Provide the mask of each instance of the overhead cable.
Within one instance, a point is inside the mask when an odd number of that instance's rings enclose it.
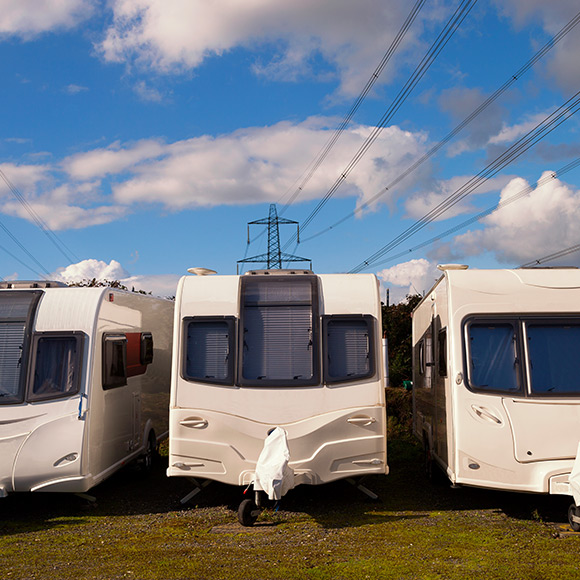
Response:
[[[37,226],[49,239],[66,259],[71,263],[80,260],[62,241],[40,217],[25,198],[11,181],[9,180],[4,171],[0,170],[0,176],[13,194],[31,217],[33,221]]]
[[[400,258],[432,244],[444,238],[457,232],[499,210],[521,199],[533,191],[562,176],[574,169],[580,166],[580,158],[578,158],[558,170],[547,174],[532,185],[529,185],[511,196],[503,200],[491,207],[478,213],[470,218],[439,234],[423,242],[412,247],[405,251],[388,257],[374,263],[374,266],[382,265],[396,260]],[[519,267],[525,267],[529,265],[527,264]],[[531,264],[536,264],[534,260]]]
[[[481,185],[518,158],[563,123],[580,109],[580,90],[572,97],[520,139],[516,142],[478,173],[412,225],[383,247],[351,270],[351,272],[359,272],[366,268],[374,265],[386,254],[435,220],[474,191]]]
[[[320,151],[305,171],[305,175],[296,190],[285,205],[280,212],[281,216],[296,199],[316,171],[327,157],[330,151],[350,122],[382,73],[385,67],[395,52],[419,13],[426,0],[417,0],[402,26],[393,40],[389,48],[383,57],[352,106],[348,113],[334,132],[326,144]]]
[[[460,4],[435,41],[431,46],[411,76],[400,91],[377,125],[372,130],[370,134],[330,189],[310,214],[302,223],[302,230],[304,231],[338,189],[379,136],[384,128],[408,97],[464,20],[477,0],[462,0]],[[287,245],[291,244],[297,239],[294,235]]]
[[[580,251],[580,244],[564,249],[546,256],[519,266],[519,268],[527,268],[539,265],[565,256],[575,252]]]
[[[519,69],[513,74],[488,98],[439,142],[380,191],[370,199],[336,222],[315,234],[301,240],[301,243],[305,243],[328,232],[367,209],[382,196],[392,189],[408,176],[416,170],[426,161],[435,154],[490,105],[495,101],[528,71],[580,22],[580,12],[539,50]]]

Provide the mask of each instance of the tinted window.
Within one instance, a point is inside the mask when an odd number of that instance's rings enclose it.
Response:
[[[120,387],[127,384],[127,340],[125,335],[103,335],[103,370],[102,375],[103,389],[108,389]]]
[[[518,378],[519,369],[517,353],[516,330],[512,323],[472,323],[467,326],[468,346],[468,378],[471,388],[496,391],[519,391]]]
[[[28,364],[30,325],[37,304],[41,296],[41,292],[33,292],[8,290],[0,292],[0,404],[10,404],[22,402],[24,398],[24,391]]]
[[[21,399],[21,372],[23,365],[23,352],[26,326],[25,322],[0,322],[0,403],[7,403],[16,401]]]
[[[316,277],[310,276],[289,276],[254,277],[242,278],[241,357],[242,361],[240,379],[240,384],[255,386],[294,386],[320,384],[317,365],[318,354]]]
[[[580,393],[580,325],[560,324],[526,324],[526,334],[530,364],[531,390],[532,394],[553,394]]]
[[[325,351],[325,381],[330,382],[336,382],[360,379],[374,375],[374,365],[373,321],[372,317],[337,317],[325,317],[324,321]]]
[[[186,346],[184,375],[187,379],[220,384],[233,384],[233,357],[234,331],[235,327],[233,318],[211,319],[201,318],[185,319]]]
[[[447,375],[447,342],[446,329],[442,329],[438,335],[438,358],[439,376],[446,377]]]
[[[79,389],[81,339],[74,336],[42,336],[36,339],[35,348],[34,370],[32,384],[32,389],[29,398],[35,400],[47,399],[75,394]]]

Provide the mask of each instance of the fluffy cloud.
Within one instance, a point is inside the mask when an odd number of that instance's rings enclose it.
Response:
[[[377,276],[390,291],[390,300],[395,303],[404,299],[406,295],[423,294],[429,290],[440,276],[436,266],[427,260],[423,259],[415,259],[408,262],[398,264],[390,268],[377,272]],[[392,288],[393,285],[398,288]]]
[[[176,289],[179,277],[174,275],[132,275],[117,261],[112,259],[109,263],[95,259],[87,259],[78,263],[62,268],[51,274],[50,278],[67,283],[81,282],[94,279],[102,281],[119,281],[130,289],[141,290],[156,296],[168,297],[175,296]]]
[[[516,202],[496,211],[483,220],[484,229],[468,232],[455,238],[454,245],[466,255],[477,255],[487,252],[493,253],[500,262],[516,266],[572,246],[578,243],[578,224],[580,220],[580,191],[573,189],[558,179],[553,179],[541,187],[537,188]],[[528,187],[528,183],[520,178],[512,180],[501,192],[501,201],[504,201]],[[552,173],[546,171],[540,179]]]
[[[281,122],[269,127],[254,127],[215,137],[206,136],[170,143],[152,139],[124,144],[116,142],[110,146],[72,155],[53,165],[2,165],[21,191],[25,191],[28,204],[53,229],[79,228],[106,223],[126,216],[133,207],[148,204],[161,205],[172,211],[201,207],[261,203],[280,199],[284,192],[293,193],[297,176],[301,175],[333,134],[336,119],[312,118],[300,123]],[[411,161],[424,153],[426,136],[421,133],[413,133],[394,126],[384,129],[367,155],[363,157],[336,193],[337,197],[356,197],[359,205],[372,198],[408,167]],[[353,125],[343,133],[327,158],[302,191],[298,202],[319,199],[325,195],[373,129],[367,126]],[[30,219],[28,212],[8,191],[0,189],[0,212]],[[387,204],[413,187],[425,175],[423,171],[405,180],[405,184],[380,200]]]
[[[343,81],[343,90],[349,94],[359,92],[407,16],[408,4],[392,0],[316,0],[252,0],[217,0],[210,2],[202,0],[112,0],[113,21],[100,45],[101,54],[109,61],[137,63],[165,72],[193,69],[209,57],[218,56],[237,47],[254,48],[268,46],[272,57],[267,63],[257,64],[255,70],[282,79],[294,79],[296,75],[310,72],[309,60],[320,55],[338,71]],[[408,33],[406,47],[418,46],[416,35],[422,28],[418,23]]]
[[[0,15],[0,35],[14,35],[26,38],[45,32],[60,28],[69,28],[74,26],[79,22],[87,18],[92,14],[96,0],[3,0]]]
[[[77,155],[65,160],[62,165],[73,178],[99,179],[111,174],[127,173],[126,178],[117,180],[112,186],[115,202],[125,206],[143,202],[162,204],[172,210],[188,208],[267,202],[278,198],[287,191],[320,150],[334,131],[334,125],[329,128],[328,119],[313,118],[298,124],[282,122],[270,127],[245,129],[217,137],[205,136],[164,145],[156,141],[143,141],[123,147],[118,145]],[[408,166],[410,160],[423,153],[425,136],[404,131],[395,126],[384,130],[368,155],[364,157],[337,194],[341,196],[354,195],[361,201],[369,199]],[[345,131],[329,156],[302,192],[300,200],[318,199],[325,194],[371,131],[372,127],[354,126]],[[408,187],[414,183],[410,178]]]
[[[79,282],[92,279],[113,281],[127,278],[130,274],[115,260],[111,260],[109,264],[100,260],[92,259],[87,259],[75,264],[72,264],[64,268],[60,268],[52,275],[56,279],[66,283]]]

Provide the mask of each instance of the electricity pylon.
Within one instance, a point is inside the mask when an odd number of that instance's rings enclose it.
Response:
[[[299,243],[299,223],[295,221],[277,216],[276,204],[271,204],[269,210],[269,214],[268,218],[259,219],[248,223],[248,245],[250,242],[250,225],[267,225],[268,237],[268,249],[267,253],[239,260],[237,264],[244,263],[263,263],[267,264],[267,269],[282,269],[282,262],[309,262],[312,270],[312,264],[311,260],[282,252],[280,247],[279,226],[281,224],[285,225],[296,224],[297,228],[297,240]]]

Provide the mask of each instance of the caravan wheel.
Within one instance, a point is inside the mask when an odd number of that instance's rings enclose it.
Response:
[[[155,433],[151,431],[148,438],[146,447],[144,452],[140,459],[139,465],[144,473],[150,473],[153,467],[157,451],[157,443]]]
[[[250,527],[254,525],[259,515],[261,510],[257,506],[253,500],[249,499],[244,499],[241,503],[238,509],[238,519],[241,524],[246,527]]]
[[[568,510],[568,518],[570,526],[574,532],[580,532],[580,508],[574,504],[571,504]]]

